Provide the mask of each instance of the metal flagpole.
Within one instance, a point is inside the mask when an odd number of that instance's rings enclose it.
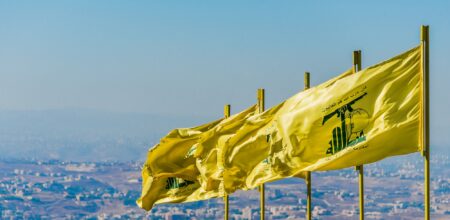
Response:
[[[355,167],[358,172],[359,180],[359,204],[360,220],[364,220],[364,171],[363,166],[362,164]],[[361,69],[361,50],[356,50],[358,51],[353,51],[353,72],[356,73],[360,71]]]
[[[306,180],[305,178],[307,189],[307,197],[306,214],[306,218],[307,220],[311,220],[312,219],[311,210],[311,201],[312,197],[311,192],[311,173],[312,172],[308,171],[306,173]],[[310,74],[309,72],[305,72],[304,75],[304,90],[306,90],[310,88]]]
[[[264,220],[265,216],[265,189],[264,184],[261,184],[259,188],[260,194],[260,219],[263,220]],[[257,93],[258,103],[258,109],[259,113],[262,113],[264,111],[265,105],[265,94],[264,89],[260,88]]]
[[[422,52],[421,67],[423,76],[422,101],[423,104],[422,109],[422,124],[421,128],[422,142],[422,155],[424,159],[424,210],[425,208],[424,219],[426,220],[430,220],[430,165],[429,126],[429,26],[421,25],[421,54]]]
[[[229,218],[229,198],[227,194],[224,197],[224,220],[228,220]],[[226,118],[230,117],[230,112],[231,106],[228,104],[224,106],[224,117]]]

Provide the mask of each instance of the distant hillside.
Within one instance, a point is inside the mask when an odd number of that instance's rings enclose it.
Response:
[[[148,149],[156,143],[173,128],[182,127],[190,127],[213,120],[215,118],[183,117],[175,117],[135,113],[116,113],[86,110],[50,110],[48,111],[0,111],[0,158],[21,158],[54,159],[80,161],[93,161],[116,160],[120,161],[137,160],[144,160]],[[432,147],[432,154],[443,153],[449,154],[446,144]]]
[[[56,159],[82,161],[121,160],[144,160],[147,149],[158,141],[162,136],[175,127],[188,127],[212,120],[208,118],[182,117],[175,117],[136,113],[116,113],[86,110],[51,110],[47,111],[0,111],[0,158],[23,158]]]

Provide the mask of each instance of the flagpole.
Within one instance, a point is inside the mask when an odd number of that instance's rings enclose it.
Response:
[[[259,188],[260,194],[260,219],[263,220],[264,220],[265,216],[265,188],[264,184],[261,184]],[[260,88],[257,93],[258,105],[258,109],[259,113],[262,113],[264,111],[265,105],[265,94],[264,89]]]
[[[224,220],[228,220],[229,218],[229,198],[227,194],[225,194],[224,199]],[[230,117],[230,112],[231,106],[228,104],[224,106],[224,118],[226,118]]]
[[[422,97],[423,101],[422,112],[422,124],[421,128],[422,142],[422,155],[424,158],[424,210],[425,208],[424,219],[426,220],[430,220],[430,149],[429,142],[430,144],[429,135],[429,26],[421,25],[421,52],[422,54],[421,65],[423,77],[422,82],[423,80]]]
[[[306,218],[307,220],[311,220],[312,219],[311,210],[312,195],[311,194],[311,173],[312,172],[308,171],[306,173],[306,180],[305,178],[307,189],[307,197],[306,214]],[[306,90],[310,88],[310,74],[309,72],[305,72],[304,75],[304,90]]]
[[[362,164],[357,166],[354,168],[358,171],[359,183],[359,212],[360,220],[364,220],[364,168]],[[361,50],[356,50],[358,51],[353,51],[353,72],[356,73],[360,71],[361,69]]]

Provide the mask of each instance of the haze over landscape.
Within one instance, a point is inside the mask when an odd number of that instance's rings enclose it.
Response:
[[[5,157],[50,158],[69,160],[142,160],[147,149],[172,128],[194,126],[221,117],[223,104],[230,103],[234,113],[256,102],[256,89],[262,87],[266,89],[267,108],[291,96],[303,88],[303,71],[312,72],[312,85],[317,85],[351,67],[351,52],[356,49],[362,49],[363,67],[372,65],[419,44],[419,27],[423,24],[431,24],[431,149],[442,149],[450,144],[450,118],[446,115],[450,111],[449,86],[447,54],[450,49],[450,21],[447,1],[436,1],[427,4],[411,1],[364,3],[358,1],[317,3],[313,2],[232,2],[226,3],[137,2],[131,3],[107,2],[13,2],[1,1],[0,7],[0,103],[1,155]]]
[[[450,95],[449,53],[450,49],[450,1],[379,1],[373,2],[351,1],[230,1],[223,2],[199,1],[4,1],[0,2],[0,219],[222,219],[224,206],[220,198],[191,203],[158,205],[147,213],[135,204],[141,189],[141,168],[149,148],[174,128],[196,126],[222,117],[224,104],[231,104],[231,114],[236,113],[256,103],[256,89],[266,88],[266,110],[303,90],[303,72],[311,71],[311,86],[317,85],[349,69],[352,64],[352,50],[362,50],[362,68],[376,64],[418,45],[420,25],[430,25],[431,193],[431,219],[450,219],[450,185]],[[423,219],[423,158],[418,152],[407,156],[394,157],[365,166],[367,217],[382,219]],[[352,168],[335,171],[313,173],[313,217],[323,219],[358,219],[358,197],[357,172]],[[267,215],[275,219],[304,218],[306,209],[305,183],[302,179],[290,178],[267,184]],[[251,190],[236,192],[230,199],[232,219],[259,219],[258,192]]]

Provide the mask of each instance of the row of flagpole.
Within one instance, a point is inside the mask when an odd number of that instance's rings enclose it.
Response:
[[[312,218],[311,211],[312,203],[311,184],[311,172],[307,171],[306,174],[305,182],[306,182],[307,193],[306,218],[307,220],[311,220]],[[305,72],[304,75],[304,90],[306,90],[310,88],[310,74],[309,72]]]
[[[356,171],[358,171],[359,192],[359,214],[360,218],[358,219],[363,220],[364,218],[364,171],[363,166],[362,164],[355,167]],[[353,71],[355,75],[359,70],[360,72],[362,68],[361,64],[362,66],[361,58],[362,60],[361,50],[358,50],[353,52]]]
[[[224,213],[224,219],[227,220],[228,220],[229,210],[229,199],[228,195],[225,195],[224,198],[224,204],[225,208]],[[227,105],[225,105],[224,110],[224,118],[226,118],[230,117],[231,107],[229,104]]]
[[[423,79],[422,97],[423,101],[422,112],[422,135],[422,149],[423,147],[422,155],[424,158],[424,198],[425,218],[426,220],[430,219],[430,166],[430,149],[429,142],[430,144],[429,135],[429,26],[421,26],[421,39],[422,59],[421,66],[423,75]]]
[[[265,219],[265,185],[263,184],[261,184],[259,188],[260,196],[260,219],[263,220]],[[258,90],[257,96],[258,104],[258,112],[260,113],[264,112],[265,108],[265,90],[261,88],[259,89]]]
[[[421,28],[421,36],[420,43],[422,50],[422,57],[421,64],[423,81],[422,96],[423,101],[422,112],[422,123],[421,127],[422,145],[423,149],[422,154],[424,161],[424,220],[430,220],[430,176],[429,127],[429,26],[422,25]],[[359,219],[364,220],[364,169],[362,164],[355,167],[355,169],[358,173],[359,191]],[[305,179],[307,194],[306,217],[307,220],[312,220],[311,209],[312,200],[311,187],[311,172],[307,171]],[[361,50],[353,51],[353,72],[356,73],[362,70],[361,54]],[[259,188],[260,196],[260,219],[265,220],[265,187],[262,183]],[[261,113],[265,110],[265,90],[261,88],[257,92],[257,96],[258,112]],[[228,195],[225,195],[224,200],[224,219],[229,220],[229,199]],[[304,91],[310,88],[310,72],[304,72]],[[230,105],[225,105],[224,110],[224,117],[226,118],[230,116]]]

